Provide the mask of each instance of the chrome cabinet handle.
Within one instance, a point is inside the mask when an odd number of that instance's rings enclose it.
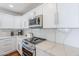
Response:
[[[55,18],[55,22],[54,22],[56,26],[57,24],[57,17],[56,12],[54,16]]]

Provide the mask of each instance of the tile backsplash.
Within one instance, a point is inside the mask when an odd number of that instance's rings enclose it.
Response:
[[[24,30],[24,32],[25,34],[29,32],[32,32],[34,35],[35,36],[39,37],[44,38],[53,42],[59,43],[67,45],[74,47],[75,47],[79,48],[79,29],[58,29],[60,30],[56,29],[51,29],[47,28],[49,29],[28,29]]]
[[[67,36],[70,31],[71,30],[67,31],[69,30],[59,29],[60,30],[57,29],[47,28],[45,29],[28,29],[24,30],[24,32],[25,34],[29,32],[32,32],[34,35],[35,36],[47,39],[47,40],[58,43],[64,44],[64,40],[65,41]]]
[[[75,47],[78,47],[79,49],[79,29],[55,29],[48,28],[44,29],[24,29],[24,35],[27,35],[25,34],[31,32],[35,35],[33,36],[44,38],[50,41],[63,44]],[[10,34],[12,30],[0,30],[0,36],[10,36]],[[12,31],[17,32],[19,30],[14,30]]]
[[[25,34],[29,32],[31,32],[35,35],[33,36],[44,38],[51,41],[55,42],[55,31],[57,30],[53,29],[26,29],[24,32]]]

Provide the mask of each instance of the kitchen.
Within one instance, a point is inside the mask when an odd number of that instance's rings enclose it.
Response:
[[[78,15],[79,9],[78,11],[79,4],[77,3],[0,3],[0,55],[3,56],[78,56],[79,54],[79,50],[78,52],[79,46],[79,39],[77,38],[79,38],[78,34],[79,36],[79,19]]]

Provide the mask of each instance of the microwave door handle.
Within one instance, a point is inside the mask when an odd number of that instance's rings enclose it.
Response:
[[[38,24],[38,18],[36,18],[36,24]]]
[[[41,21],[39,17],[38,17],[37,21],[38,23],[39,25]]]

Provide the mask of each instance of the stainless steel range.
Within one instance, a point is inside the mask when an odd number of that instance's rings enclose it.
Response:
[[[23,56],[35,56],[36,54],[36,49],[35,45],[46,40],[46,39],[35,37],[33,37],[30,41],[27,39],[25,39],[21,42],[23,42],[22,47]]]

